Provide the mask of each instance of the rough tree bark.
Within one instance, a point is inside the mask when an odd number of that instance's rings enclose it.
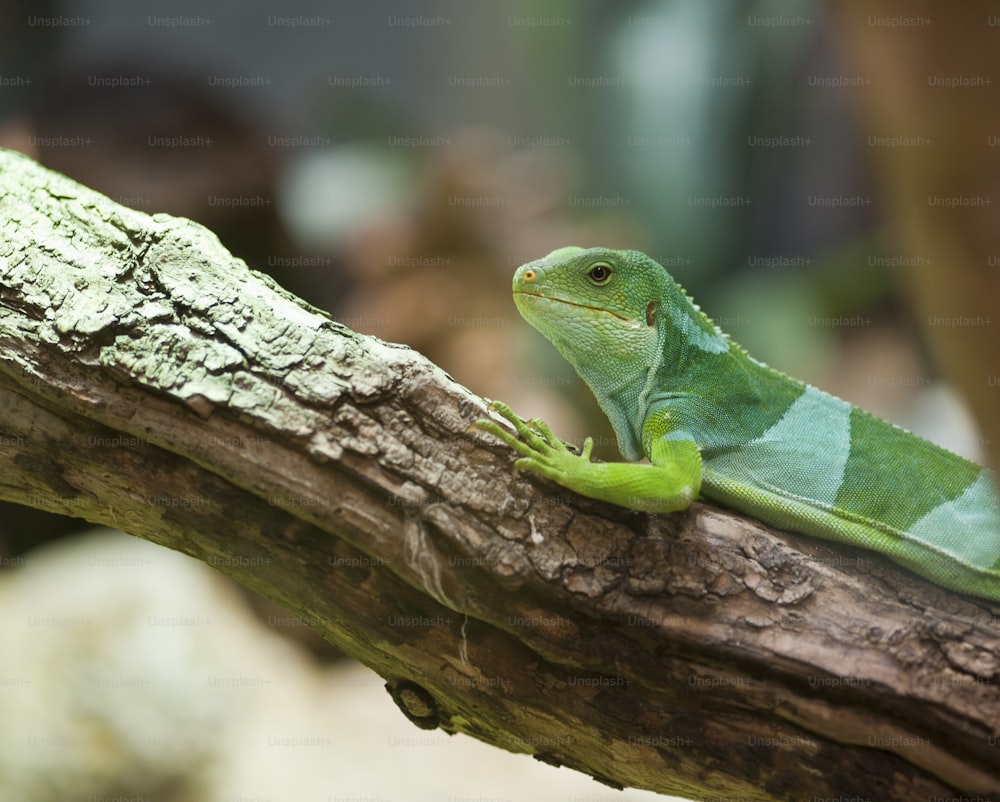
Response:
[[[318,632],[383,675],[396,703],[417,726],[465,733],[502,748],[578,769],[606,782],[707,799],[795,799],[837,796],[895,800],[993,793],[1000,785],[1000,620],[998,607],[940,590],[877,557],[767,528],[751,520],[701,503],[676,516],[647,516],[564,494],[545,481],[511,473],[512,454],[466,428],[486,411],[483,403],[419,354],[350,332],[232,257],[209,231],[189,221],[131,211],[16,154],[0,152],[0,498],[104,523],[197,557],[298,614]]]

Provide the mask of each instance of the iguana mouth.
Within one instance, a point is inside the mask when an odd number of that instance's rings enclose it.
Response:
[[[584,309],[607,314],[631,325],[635,325],[636,321],[605,308],[584,304],[553,296],[519,290],[514,290],[513,295],[522,295],[552,302],[560,303]]]

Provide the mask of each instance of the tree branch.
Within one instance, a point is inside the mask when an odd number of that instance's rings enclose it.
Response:
[[[399,707],[420,727],[438,727],[589,773],[600,781],[702,798],[786,799],[846,795],[885,800],[992,792],[999,787],[1000,623],[995,606],[945,592],[872,555],[777,531],[727,511],[696,503],[686,514],[650,517],[558,492],[549,482],[511,473],[513,454],[466,430],[485,404],[415,352],[352,333],[232,257],[209,231],[189,221],[128,210],[12,152],[0,152],[0,498],[105,523],[196,557],[295,612],[322,635],[383,675]]]

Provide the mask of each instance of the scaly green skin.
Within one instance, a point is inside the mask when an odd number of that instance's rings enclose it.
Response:
[[[592,440],[588,437],[580,456],[570,453],[542,421],[523,422],[503,403],[492,407],[515,426],[517,437],[490,419],[477,422],[477,428],[494,434],[521,455],[516,467],[538,473],[584,495],[642,511],[669,512],[684,509],[700,494],[772,525],[881,552],[941,586],[1000,602],[1000,508],[991,472],[826,393],[791,378],[753,359],[708,319],[659,264],[640,252],[568,247],[517,269],[513,282],[514,300],[524,318],[550,340],[590,387],[614,427],[621,452],[629,461],[648,457],[650,464],[591,463]]]

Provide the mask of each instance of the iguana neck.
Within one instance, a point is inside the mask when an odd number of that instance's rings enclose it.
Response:
[[[630,461],[643,458],[642,428],[651,404],[667,395],[686,394],[695,382],[704,379],[701,375],[706,364],[728,363],[730,342],[684,292],[683,288],[671,279],[655,314],[656,336],[649,339],[647,348],[637,354],[626,364],[619,362],[610,366],[606,354],[580,354],[570,347],[560,349],[589,387],[614,428],[621,453]]]
[[[641,440],[641,430],[647,406],[645,399],[656,373],[656,364],[613,374],[584,365],[574,363],[574,367],[595,396],[600,407],[610,421],[615,432],[619,450],[628,461],[640,460],[644,455]]]

